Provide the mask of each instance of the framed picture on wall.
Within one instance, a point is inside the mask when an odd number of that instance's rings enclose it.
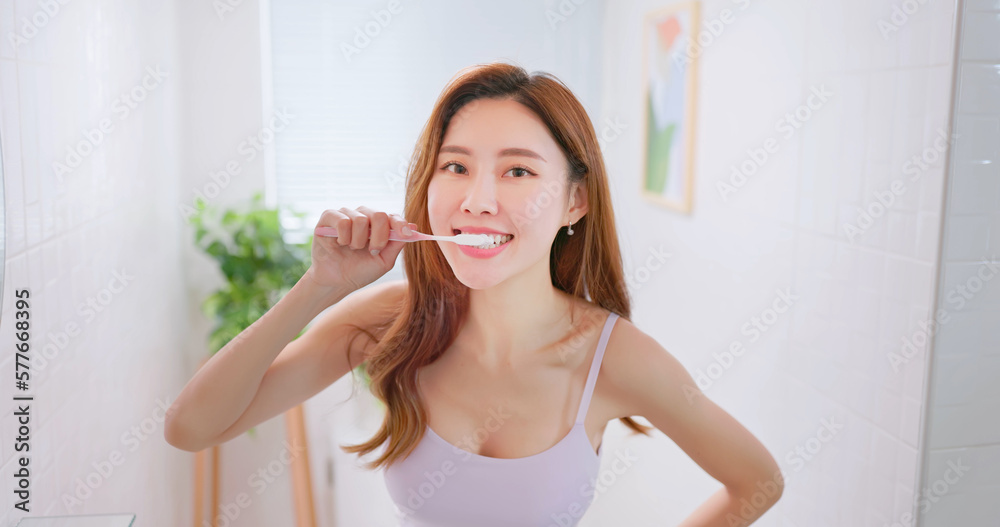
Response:
[[[679,212],[690,213],[692,209],[694,176],[693,170],[698,46],[695,29],[699,27],[699,1],[678,3],[646,13],[643,18],[643,110],[645,122],[644,131],[644,172],[641,181],[641,193],[646,199]]]

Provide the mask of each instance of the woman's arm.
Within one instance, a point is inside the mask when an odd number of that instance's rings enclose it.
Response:
[[[221,437],[244,413],[258,394],[258,390],[266,373],[278,354],[287,347],[302,349],[315,346],[315,335],[305,335],[289,344],[302,328],[327,307],[340,301],[349,292],[339,288],[314,286],[306,273],[271,309],[229,342],[195,373],[166,413],[164,435],[167,442],[184,450],[197,451],[223,441]],[[292,396],[282,399],[280,406],[291,403]]]
[[[367,319],[398,298],[406,289],[403,280],[372,288],[366,287],[390,270],[405,243],[397,240],[388,241],[392,227],[406,235],[415,225],[407,223],[402,217],[361,206],[356,209],[325,210],[316,227],[335,226],[339,234],[336,238],[315,237],[311,248],[312,264],[290,291],[259,319],[244,330],[212,357],[191,379],[166,413],[164,435],[167,442],[181,449],[195,451],[223,442],[309,398],[348,372],[351,364],[356,365],[363,361],[350,360],[353,348],[347,338],[353,333],[351,324],[367,328]],[[314,317],[332,304],[330,311],[299,338],[292,340]]]
[[[730,415],[704,395],[684,367],[656,341],[624,319],[608,344],[608,354],[603,363],[609,390],[624,416],[641,415],[670,438],[710,475],[726,486],[697,508],[680,527],[749,525],[775,504],[783,493],[784,483],[779,466],[763,445],[744,427]]]

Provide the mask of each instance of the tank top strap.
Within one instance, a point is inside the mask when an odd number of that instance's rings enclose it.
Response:
[[[578,424],[583,423],[589,407],[607,343],[610,337],[611,331],[615,322],[618,317],[617,313],[612,312],[608,316],[602,331],[592,362],[588,375],[575,422]]]

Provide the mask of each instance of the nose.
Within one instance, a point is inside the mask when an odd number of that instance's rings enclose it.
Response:
[[[480,214],[485,211],[495,215],[497,211],[495,180],[489,175],[483,176],[472,176],[466,190],[466,195],[462,204],[463,210],[476,215]]]

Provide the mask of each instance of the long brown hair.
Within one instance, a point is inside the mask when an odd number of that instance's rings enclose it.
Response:
[[[435,170],[436,158],[449,122],[465,115],[460,109],[481,99],[513,100],[533,111],[544,123],[568,160],[568,185],[579,184],[587,186],[588,212],[574,225],[572,237],[561,228],[553,242],[549,267],[553,286],[628,319],[630,315],[630,300],[625,282],[606,172],[594,127],[582,105],[563,83],[547,72],[527,73],[523,68],[505,63],[492,63],[463,69],[446,85],[422,131],[407,173],[404,217],[422,232],[429,232],[428,187]],[[468,311],[470,289],[458,281],[437,244],[405,244],[403,255],[408,291],[380,340],[363,328],[355,327],[377,343],[365,364],[371,391],[388,408],[382,426],[373,438],[362,444],[341,446],[342,451],[367,455],[388,440],[389,444],[380,457],[364,466],[370,470],[389,465],[411,453],[425,432],[427,417],[417,389],[417,369],[434,362],[455,339]],[[651,428],[626,417],[619,419],[632,430],[648,435]]]

